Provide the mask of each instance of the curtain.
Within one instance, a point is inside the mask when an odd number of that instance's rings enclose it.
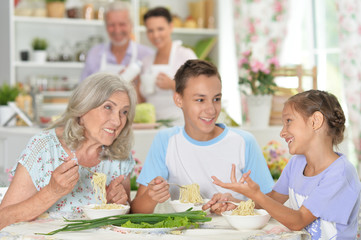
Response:
[[[353,142],[355,146],[359,167],[361,166],[361,0],[337,0],[336,4],[337,4],[340,32],[340,67],[343,80],[345,94],[347,103],[350,132],[352,135]]]
[[[252,57],[263,63],[268,59],[275,57],[279,58],[281,47],[286,34],[289,11],[290,0],[234,0],[234,18],[236,50],[238,62],[240,62],[242,58],[242,53],[248,50],[252,50]],[[242,111],[242,121],[245,122],[247,117],[247,109],[245,97],[242,93],[241,97]]]
[[[234,0],[235,28],[235,32],[237,56],[240,60],[242,57],[242,52],[249,50],[253,50],[253,56],[260,61],[264,61],[271,58],[279,55],[286,32],[287,27],[289,4],[289,0]]]

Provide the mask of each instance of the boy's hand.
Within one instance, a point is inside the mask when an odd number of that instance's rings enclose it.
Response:
[[[148,184],[148,194],[151,198],[153,200],[159,203],[163,203],[164,202],[168,199],[170,198],[169,187],[168,183],[167,182],[165,179],[159,176],[155,178]]]
[[[209,201],[204,205],[203,204],[202,210],[206,210],[210,208],[211,212],[220,215],[222,212],[231,210],[235,208],[236,208],[236,206],[232,204],[221,202],[218,201],[223,201],[232,200],[234,199],[230,193],[226,193],[222,194],[223,193],[216,193],[218,194],[214,194],[211,200]]]
[[[249,198],[252,198],[256,193],[260,191],[260,189],[259,185],[252,180],[249,175],[250,175],[250,171],[242,175],[241,179],[237,182],[235,171],[235,166],[236,165],[232,164],[231,179],[231,183],[224,183],[214,176],[211,177],[214,181],[213,183],[224,188],[229,189],[242,194]]]

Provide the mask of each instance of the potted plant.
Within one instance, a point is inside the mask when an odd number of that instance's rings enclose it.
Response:
[[[48,17],[55,18],[62,18],[64,17],[65,9],[65,0],[46,0],[47,14]]]
[[[251,127],[267,127],[269,123],[269,119],[270,115],[272,100],[272,96],[276,89],[276,85],[274,81],[274,77],[273,73],[279,65],[277,58],[272,58],[265,64],[257,60],[252,58],[252,51],[248,50],[242,54],[243,58],[241,59],[239,64],[240,72],[239,83],[241,90],[246,96],[247,105],[245,106],[250,122]]]
[[[13,109],[7,105],[9,101],[10,102],[13,102],[19,94],[20,92],[20,87],[18,86],[11,86],[5,83],[0,87],[0,126],[1,126],[15,113]],[[15,119],[9,124],[10,125],[15,125]]]
[[[46,59],[47,55],[46,50],[48,46],[47,40],[42,38],[34,38],[32,42],[33,54],[33,60],[36,62],[42,63],[46,61]]]

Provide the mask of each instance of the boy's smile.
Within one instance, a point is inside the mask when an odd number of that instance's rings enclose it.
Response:
[[[185,123],[185,129],[188,135],[194,139],[200,141],[208,141],[219,135],[223,130],[215,125],[217,119],[221,110],[221,99],[222,95],[221,91],[222,89],[221,82],[217,76],[211,76],[202,75],[188,79],[187,83],[182,96],[176,92],[174,97],[176,105],[182,109],[183,111]]]

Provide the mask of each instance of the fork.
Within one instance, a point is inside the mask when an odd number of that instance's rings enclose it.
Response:
[[[77,165],[82,167],[94,175],[97,175],[98,173],[91,170],[90,169],[89,167],[82,166],[77,163]],[[60,161],[67,162],[63,159],[59,158]]]
[[[186,188],[178,184],[174,183],[166,183],[169,185],[173,185],[178,187],[181,188],[185,189]],[[153,183],[148,183],[148,185],[156,185]]]
[[[228,201],[219,201],[216,203],[230,203],[235,205],[238,206],[241,204],[236,202],[235,202],[227,200]]]
[[[178,184],[174,183],[168,183],[169,185],[173,185],[178,187],[181,188],[185,189],[186,188]]]

